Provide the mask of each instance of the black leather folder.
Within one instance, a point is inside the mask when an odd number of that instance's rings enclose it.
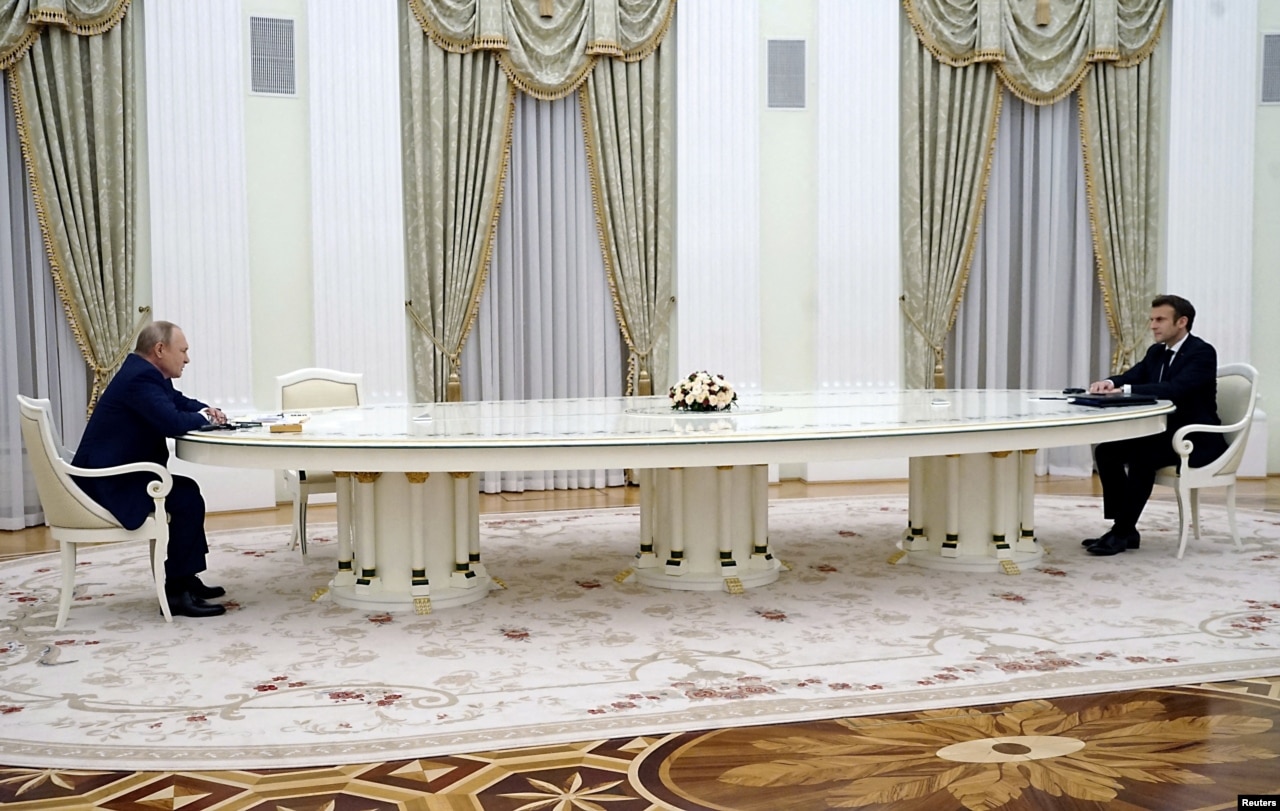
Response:
[[[1156,398],[1148,395],[1128,394],[1120,392],[1101,394],[1082,394],[1069,397],[1068,402],[1072,404],[1099,408],[1147,405],[1153,405],[1158,402]]]

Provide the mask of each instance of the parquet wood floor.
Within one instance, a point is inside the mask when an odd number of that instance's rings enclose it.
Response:
[[[660,738],[620,739],[364,765],[288,770],[185,772],[119,772],[106,763],[82,771],[0,768],[0,806],[20,811],[39,809],[125,811],[456,811],[650,811],[802,811],[837,808],[949,811],[953,809],[1179,811],[1186,809],[1236,809],[1239,794],[1280,795],[1280,673],[1266,679],[1072,697],[1050,701],[687,733]],[[637,503],[633,487],[604,490],[483,496],[481,510],[488,513],[598,507]],[[812,485],[787,481],[771,488],[774,499],[904,492],[905,482]],[[1239,507],[1280,513],[1280,477],[1242,482]],[[210,530],[289,524],[288,508],[209,517]],[[43,529],[0,533],[0,556],[26,555],[54,548]],[[1099,494],[1096,480],[1044,478],[1037,483],[1040,493]],[[312,521],[333,521],[332,508],[316,507]]]

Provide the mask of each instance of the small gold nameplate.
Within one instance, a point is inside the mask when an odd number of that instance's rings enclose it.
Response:
[[[276,423],[269,426],[270,433],[298,433],[302,431],[302,423]]]

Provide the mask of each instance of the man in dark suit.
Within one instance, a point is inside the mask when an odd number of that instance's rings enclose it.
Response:
[[[97,401],[72,464],[87,468],[100,468],[138,462],[167,463],[169,455],[166,439],[212,423],[222,424],[228,420],[221,410],[186,397],[175,389],[171,380],[180,377],[188,361],[188,342],[180,328],[170,322],[158,321],[147,325],[140,333],[133,351]],[[173,488],[166,500],[170,532],[166,570],[166,591],[172,613],[194,617],[216,616],[226,612],[222,605],[206,601],[226,594],[224,588],[202,584],[197,574],[204,570],[208,548],[204,528],[205,504],[196,481],[175,474]],[[87,494],[113,514],[127,528],[137,528],[154,511],[154,502],[145,489],[154,476],[142,472],[109,477],[76,479]]]
[[[1220,425],[1216,404],[1217,355],[1213,346],[1190,333],[1196,311],[1190,302],[1176,295],[1161,295],[1151,302],[1150,324],[1154,341],[1143,360],[1121,374],[1091,384],[1090,393],[1106,393],[1121,389],[1172,401],[1177,410],[1169,416],[1165,433],[1101,444],[1095,448],[1095,461],[1103,492],[1105,517],[1114,521],[1111,529],[1099,538],[1085,539],[1084,544],[1092,555],[1113,555],[1141,545],[1136,525],[1152,490],[1157,469],[1180,462],[1172,444],[1172,435],[1178,428],[1190,424]],[[1193,444],[1189,465],[1199,468],[1225,451],[1225,440],[1220,433],[1192,433],[1188,438]]]

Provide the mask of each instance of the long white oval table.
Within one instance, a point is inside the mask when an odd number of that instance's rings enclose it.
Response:
[[[655,587],[735,590],[768,584],[778,577],[779,564],[769,547],[767,529],[767,464],[910,457],[909,522],[894,560],[943,569],[1015,572],[1043,554],[1034,536],[1034,450],[1107,441],[1161,432],[1172,404],[1102,409],[1071,405],[1056,392],[1003,390],[790,392],[746,397],[729,413],[691,414],[671,411],[665,397],[570,399],[371,406],[308,412],[301,433],[270,433],[267,428],[188,434],[177,441],[177,456],[193,462],[232,467],[335,470],[348,486],[339,488],[339,561],[330,592],[338,603],[363,608],[426,611],[482,599],[492,581],[480,558],[478,491],[472,474],[480,470],[635,468],[642,485],[638,552],[627,574]],[[684,532],[695,511],[710,517],[714,531]]]

